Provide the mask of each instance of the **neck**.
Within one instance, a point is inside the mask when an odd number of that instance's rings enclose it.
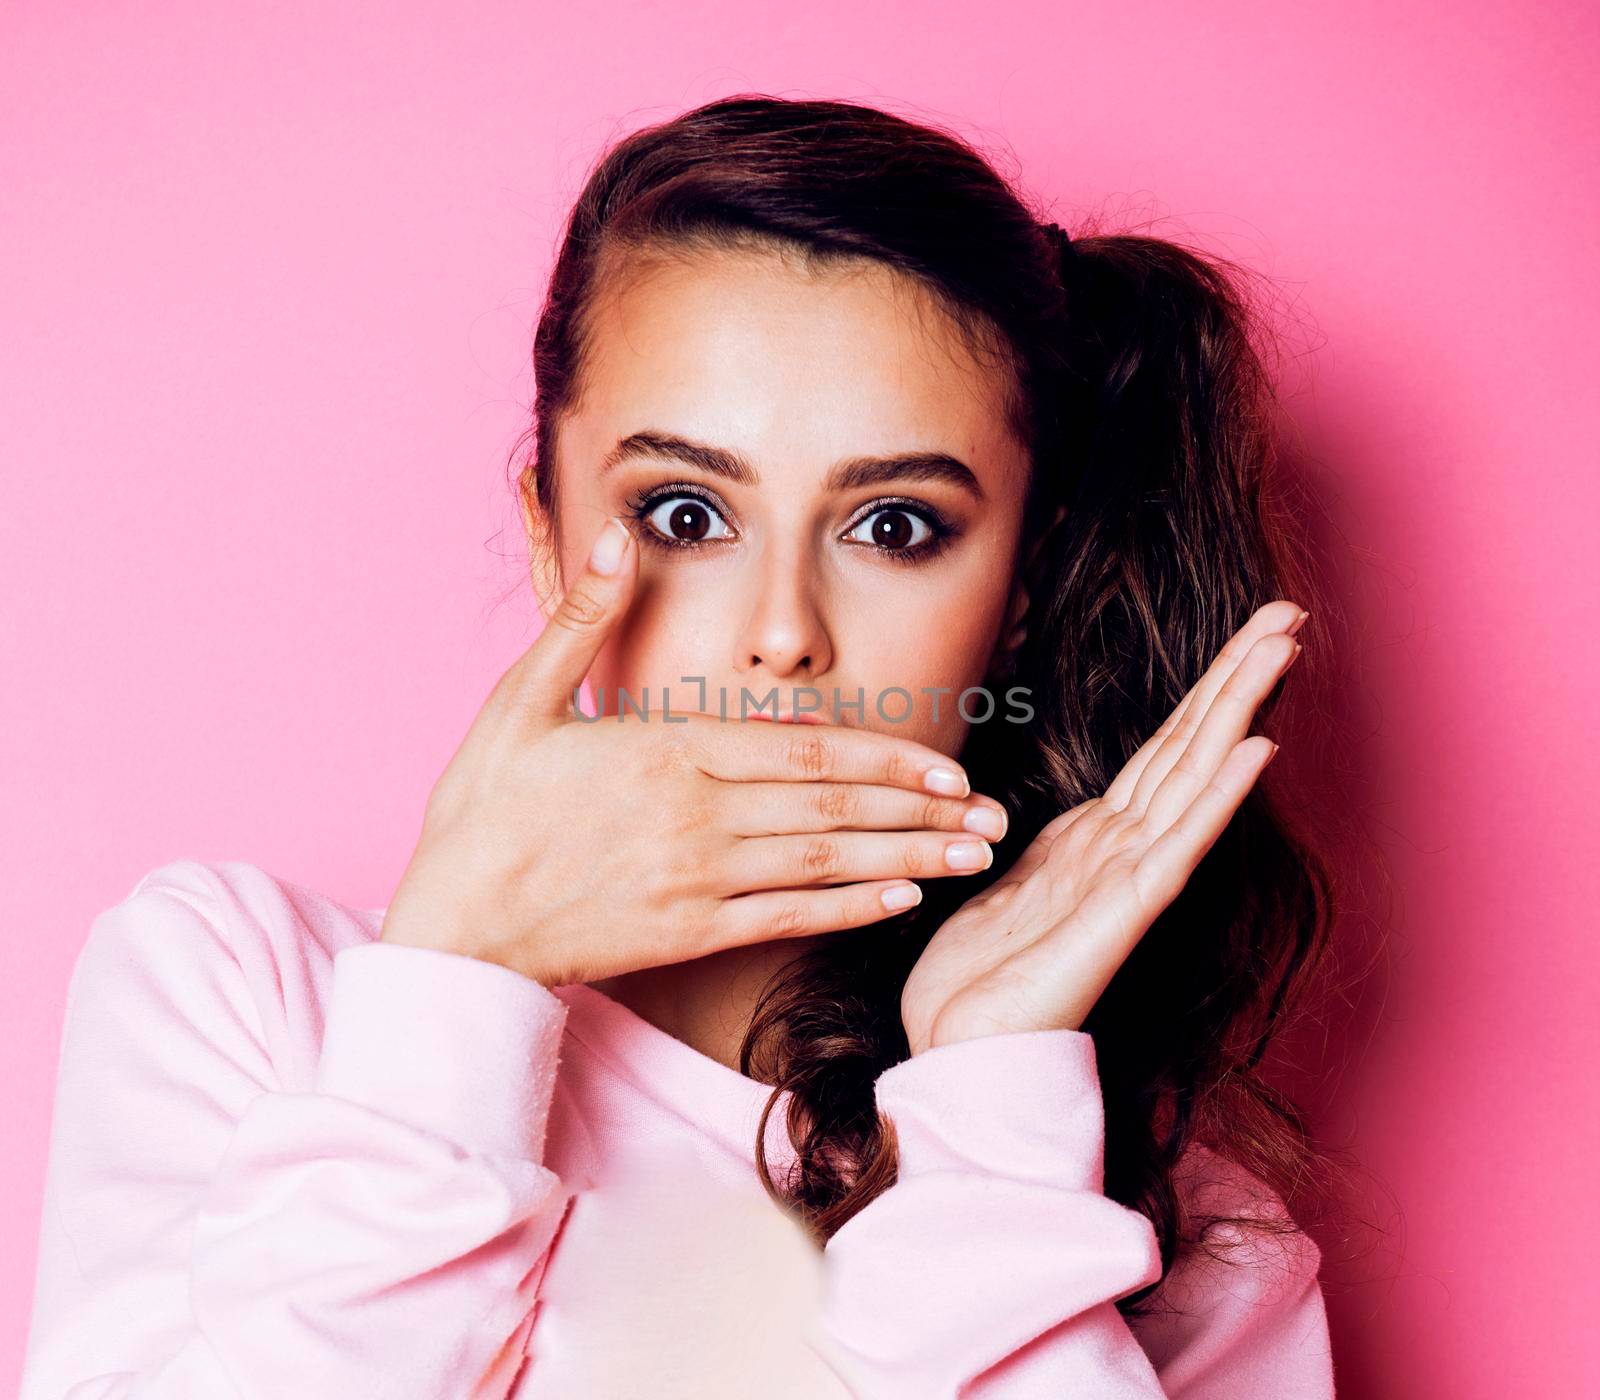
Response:
[[[772,974],[803,951],[810,939],[798,938],[725,949],[693,960],[646,968],[592,981],[588,985],[617,1001],[654,1026],[731,1069],[739,1070],[739,1051],[758,997]],[[773,1082],[767,1066],[753,1066],[753,1076],[763,1083]]]

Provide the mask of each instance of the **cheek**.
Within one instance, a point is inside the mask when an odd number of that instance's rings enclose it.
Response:
[[[937,579],[938,586],[884,590],[862,609],[858,628],[861,664],[886,677],[898,674],[916,678],[916,684],[961,686],[980,682],[1000,632],[1008,591],[1000,582],[1010,577],[998,561],[995,566],[963,570],[959,577]],[[885,678],[883,684],[912,684]]]
[[[982,586],[907,610],[879,608],[871,620],[852,630],[849,693],[853,698],[856,684],[864,688],[867,703],[863,722],[868,728],[918,741],[947,754],[958,752],[968,727],[957,706],[962,690],[984,684],[1003,618],[1005,600],[986,580]],[[981,716],[989,706],[980,696],[970,696],[966,705],[970,713]],[[1004,713],[1006,704],[1003,687],[993,687],[994,713]],[[910,701],[893,687],[910,692]]]
[[[599,653],[589,675],[595,683],[606,687],[609,695],[624,687],[640,703],[647,691],[653,708],[667,692],[674,712],[699,708],[702,688],[692,678],[705,677],[708,688],[719,684],[733,620],[719,609],[719,594],[705,589],[678,589],[641,575],[630,610]]]
[[[884,617],[865,628],[858,648],[853,651],[857,663],[847,668],[860,683],[883,688],[900,685],[917,693],[920,687],[949,686],[957,688],[980,682],[993,644],[993,630],[971,619],[946,615],[934,618],[924,617],[900,625]]]

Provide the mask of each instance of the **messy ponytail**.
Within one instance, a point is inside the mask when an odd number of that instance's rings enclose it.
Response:
[[[1012,822],[989,870],[960,881],[927,881],[921,905],[868,927],[816,938],[765,985],[741,1048],[740,1069],[773,1082],[768,1115],[787,1089],[794,1169],[775,1180],[763,1155],[766,1114],[756,1137],[757,1166],[767,1190],[823,1241],[896,1180],[893,1125],[875,1110],[875,1079],[909,1052],[898,1004],[907,974],[940,924],[1006,870],[1048,820],[1102,792],[1258,606],[1288,596],[1320,616],[1275,476],[1272,394],[1255,319],[1236,271],[1160,238],[1084,231],[1072,238],[1035,216],[986,161],[957,137],[868,106],[744,96],[717,101],[620,140],[591,173],[566,226],[535,340],[535,420],[520,483],[528,520],[555,521],[553,434],[582,382],[586,307],[616,258],[645,245],[730,247],[754,241],[803,251],[820,263],[864,257],[889,265],[929,287],[974,346],[1004,358],[1014,390],[1006,410],[1032,461],[1022,552],[1030,601],[1023,644],[1008,660],[1003,684],[1028,687],[1032,721],[973,725],[960,758],[975,789],[1004,802]],[[1106,1117],[1105,1194],[1151,1219],[1166,1266],[1213,1221],[1187,1218],[1178,1175],[1190,1146],[1204,1145],[1248,1168],[1287,1201],[1317,1156],[1300,1111],[1263,1076],[1262,1058],[1324,962],[1333,914],[1330,869],[1277,796],[1278,764],[1259,780],[1181,892],[1129,956],[1081,1028],[1094,1037]],[[1298,667],[1256,711],[1266,729],[1302,672]],[[1149,1288],[1117,1304],[1134,1313]]]

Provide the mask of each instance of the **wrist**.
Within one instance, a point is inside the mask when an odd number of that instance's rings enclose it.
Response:
[[[499,944],[470,935],[454,921],[434,920],[420,921],[386,914],[378,941],[399,946],[412,946],[469,958],[503,967],[516,972],[548,988],[561,983],[556,971],[527,956],[526,946]]]

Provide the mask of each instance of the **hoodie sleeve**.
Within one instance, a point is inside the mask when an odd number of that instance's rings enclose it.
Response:
[[[1044,1400],[1078,1394],[1102,1400],[1319,1400],[1334,1394],[1314,1245],[1302,1236],[1289,1286],[1247,1268],[1198,1280],[1186,1269],[1177,1283],[1195,1310],[1177,1322],[1156,1323],[1150,1352],[1115,1307],[1116,1300],[1162,1277],[1157,1239],[1147,1218],[1103,1195],[1104,1109],[1090,1034],[1066,1030],[1000,1034],[933,1049],[886,1070],[877,1082],[877,1107],[894,1123],[899,1145],[899,1180],[835,1232],[824,1251],[824,1299],[817,1348],[854,1397],[864,1400]]]
[[[516,972],[465,956],[371,941],[336,953],[314,1076],[287,1090],[273,1060],[284,1026],[263,1027],[262,1000],[284,1002],[290,977],[270,961],[237,957],[220,903],[163,867],[95,921],[69,982],[48,1162],[35,1299],[21,1400],[348,1400],[449,1400],[506,1396],[521,1363],[545,1260],[568,1201],[559,1178],[541,1162],[566,1006],[546,988]]]

